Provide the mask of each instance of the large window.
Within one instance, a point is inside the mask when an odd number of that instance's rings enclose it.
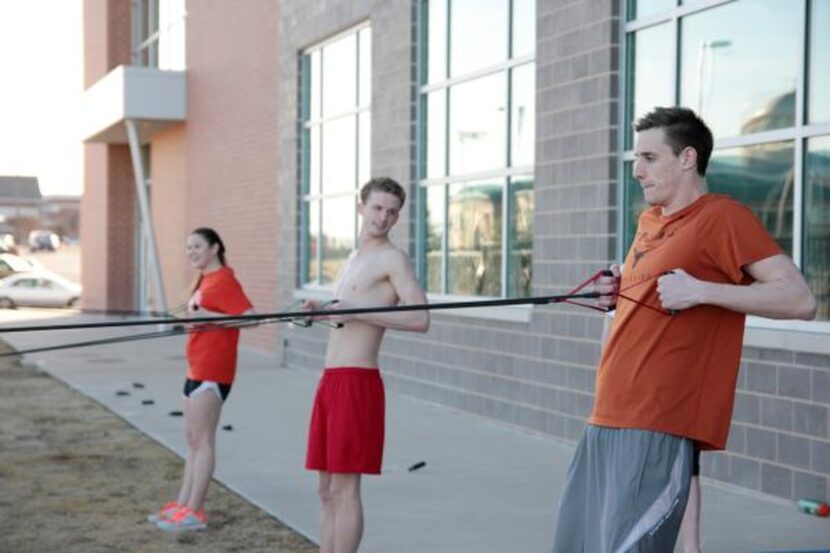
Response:
[[[365,24],[306,50],[301,58],[301,194],[302,198],[301,241],[301,285],[331,285],[349,253],[355,246],[357,238],[357,196],[360,186],[369,180],[371,140],[371,29]]]
[[[529,296],[532,282],[533,190],[535,126],[535,0],[423,0],[420,9],[419,192],[419,267],[428,293],[473,296]]]
[[[133,15],[132,19],[133,29],[133,45],[132,64],[171,70],[180,70],[185,68],[185,21],[186,11],[185,0],[133,0]]]
[[[715,134],[715,149],[706,175],[710,191],[728,195],[752,207],[770,233],[802,269],[819,300],[819,319],[830,320],[830,138],[830,0],[728,0],[695,3],[672,0],[627,0],[625,30],[625,120],[623,126],[623,249],[629,248],[638,216],[644,205],[639,187],[631,175],[634,120],[658,105],[683,105],[700,113]]]

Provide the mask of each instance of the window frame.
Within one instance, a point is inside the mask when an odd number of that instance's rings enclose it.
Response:
[[[441,277],[441,292],[427,292],[430,301],[458,301],[464,299],[488,299],[509,297],[510,229],[512,214],[511,192],[514,178],[531,176],[535,185],[535,151],[533,165],[512,166],[512,95],[514,70],[531,64],[534,69],[534,96],[538,86],[535,79],[536,53],[513,57],[514,35],[514,0],[507,0],[507,52],[504,60],[457,76],[451,76],[451,24],[452,0],[446,0],[445,28],[445,78],[428,83],[427,43],[429,38],[428,11],[429,0],[418,0],[417,9],[415,132],[414,165],[416,194],[415,211],[415,267],[422,284],[426,290],[426,190],[431,187],[444,187]],[[447,202],[450,185],[467,183],[487,179],[501,179],[501,244],[500,291],[499,296],[472,296],[452,294],[448,289],[448,220],[449,206]],[[505,112],[503,126],[505,132],[504,155],[505,164],[502,168],[459,174],[449,174],[450,150],[451,91],[453,87],[497,74],[505,74]],[[426,176],[426,114],[425,103],[428,94],[443,91],[445,108],[443,124],[444,144],[444,176],[430,178]],[[525,305],[513,309],[483,310],[475,309],[461,316],[483,317],[516,322],[529,322],[531,310]],[[535,43],[539,39],[534,35]]]
[[[370,81],[365,103],[360,103],[361,72],[360,68],[361,32],[368,29],[370,33],[372,28],[370,20],[364,20],[301,50],[299,54],[299,94],[300,102],[298,106],[298,199],[299,215],[298,266],[295,297],[299,299],[305,298],[328,299],[333,291],[333,283],[322,283],[323,249],[322,245],[323,213],[323,201],[351,197],[358,201],[360,185],[358,179],[361,172],[360,159],[360,128],[361,116],[368,116],[371,129],[371,107],[372,85]],[[340,40],[351,35],[355,36],[356,73],[355,78],[355,106],[334,115],[324,116],[320,105],[318,117],[312,119],[309,101],[305,98],[310,97],[312,84],[310,72],[311,55]],[[309,186],[311,155],[307,137],[311,137],[311,128],[322,129],[324,125],[347,117],[355,119],[355,181],[357,185],[354,190],[325,193],[322,186],[323,139],[322,131],[318,134],[320,142],[320,189],[313,195]],[[318,271],[315,281],[308,281],[310,264],[310,209],[317,204],[318,238],[316,260]],[[356,245],[360,230],[358,216],[355,210],[354,241]],[[321,103],[323,96],[323,60],[319,69],[320,75],[319,92]],[[371,176],[371,147],[370,143],[369,162],[369,173]],[[369,66],[372,62],[370,53]]]

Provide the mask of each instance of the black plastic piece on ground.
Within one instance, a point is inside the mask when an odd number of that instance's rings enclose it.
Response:
[[[169,416],[174,417],[178,417],[183,416],[183,412],[179,410],[174,410],[169,412]]]
[[[130,395],[128,391],[124,390],[117,390],[116,393],[117,396],[126,396]]]
[[[411,465],[408,469],[408,471],[411,472],[415,471],[426,466],[426,462],[425,461],[421,461]]]
[[[145,387],[143,383],[138,382],[134,382],[132,385],[133,387],[138,389],[142,389]]]
[[[233,426],[230,424],[228,424],[223,426],[222,425],[222,429],[226,431],[233,431]]]
[[[146,399],[141,401],[142,405],[152,405],[155,403],[154,400],[150,399]]]

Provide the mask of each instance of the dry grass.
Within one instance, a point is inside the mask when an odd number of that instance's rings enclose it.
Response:
[[[261,510],[214,482],[209,495],[209,528],[201,531],[173,534],[163,532],[146,522],[146,516],[177,490],[183,464],[179,458],[128,425],[109,411],[49,376],[34,369],[21,367],[16,361],[0,358],[0,551],[12,553],[24,552],[97,553],[130,552],[182,552],[309,553],[316,550],[314,545]],[[0,352],[9,348],[0,342]]]

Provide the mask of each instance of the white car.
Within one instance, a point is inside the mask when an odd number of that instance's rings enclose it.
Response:
[[[0,253],[0,278],[16,273],[33,271],[38,268],[27,259],[13,254],[5,253]]]
[[[0,308],[14,308],[18,306],[57,307],[74,307],[80,299],[81,291],[81,286],[66,279],[57,274],[46,271],[34,271],[36,272],[16,273],[0,280]]]

